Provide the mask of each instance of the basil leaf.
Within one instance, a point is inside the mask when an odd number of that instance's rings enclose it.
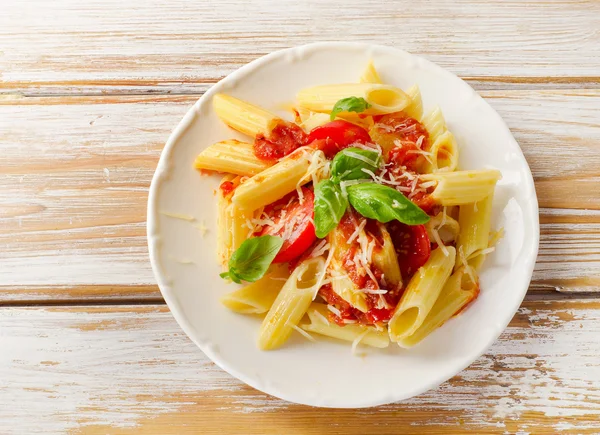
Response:
[[[374,172],[378,169],[381,155],[376,151],[367,150],[362,148],[350,147],[352,148],[346,148],[336,154],[332,162],[331,169],[331,176],[334,181],[352,180],[369,178],[368,174],[363,169]]]
[[[318,238],[323,238],[338,225],[348,206],[347,200],[343,195],[338,185],[330,180],[321,180],[315,187],[314,213],[315,233]]]
[[[393,220],[397,220],[405,224],[412,225],[416,225],[425,223],[429,220],[429,216],[415,204],[408,199],[401,193],[394,189],[386,186],[374,183],[364,183],[351,186],[347,188],[349,202],[360,214],[368,218],[375,219],[381,222],[386,223]]]
[[[349,97],[338,100],[335,104],[330,115],[330,120],[333,121],[338,113],[345,112],[363,112],[371,106],[364,98],[360,97]]]
[[[228,264],[230,270],[219,275],[223,278],[228,278],[237,283],[243,281],[253,282],[263,277],[282,246],[284,241],[280,237],[265,235],[266,236],[255,237],[245,240],[237,250],[232,255]]]

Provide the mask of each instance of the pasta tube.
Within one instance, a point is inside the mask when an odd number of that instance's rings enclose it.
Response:
[[[432,308],[451,272],[454,265],[456,252],[454,246],[445,247],[449,255],[445,255],[440,246],[433,251],[429,259],[415,274],[410,281],[389,323],[389,333],[392,340],[396,342],[411,335],[420,327]]]
[[[481,265],[485,256],[483,252],[488,246],[491,222],[493,196],[493,192],[481,201],[471,204],[461,205],[459,211],[459,218],[460,232],[458,237],[457,248],[461,254],[457,259],[457,268],[461,266],[463,261],[462,256],[467,260],[468,265],[476,269]]]
[[[319,279],[325,268],[325,260],[321,257],[317,257],[306,260],[299,265],[285,283],[262,323],[259,334],[258,347],[263,350],[269,350],[277,348],[283,345],[306,312],[310,305],[314,295],[318,291]]]
[[[444,206],[461,205],[480,201],[492,193],[495,187],[496,183],[501,177],[500,171],[488,169],[489,170],[476,170],[449,172],[441,172],[421,175],[421,181],[437,181],[437,186],[431,195],[434,200]]]
[[[411,101],[409,105],[403,110],[407,115],[417,120],[421,120],[423,113],[423,106],[421,93],[419,87],[415,84],[409,88],[406,92],[409,97]]]
[[[412,335],[402,338],[398,342],[399,346],[405,348],[409,348],[417,344],[452,317],[458,313],[472,301],[476,298],[479,292],[479,285],[475,277],[475,280],[461,268],[454,273],[447,281],[434,305],[422,324]]]
[[[340,326],[327,320],[328,310],[325,304],[317,303],[312,303],[307,312],[311,324],[301,325],[304,330],[333,338],[350,342],[355,342],[358,340],[363,344],[373,347],[380,348],[388,347],[389,343],[389,337],[385,330],[378,330],[371,326],[367,326],[356,324],[349,324],[344,326]]]
[[[401,111],[411,103],[410,97],[400,89],[387,85],[367,83],[358,83],[356,84],[346,84],[318,86],[302,90],[296,95],[300,105],[316,112],[331,112],[336,102],[343,98],[352,97],[362,97],[369,103],[371,107],[364,111],[363,114],[383,114]]]
[[[437,140],[438,137],[446,131],[446,122],[443,115],[441,109],[438,107],[436,107],[423,118],[422,123],[425,127],[429,134],[430,142],[433,143]]]
[[[195,166],[198,169],[203,169],[245,176],[253,176],[272,165],[257,158],[254,153],[254,149],[252,144],[232,139],[216,143],[207,148],[196,157]]]
[[[221,303],[231,310],[239,313],[248,314],[260,314],[265,313],[269,310],[289,275],[287,267],[283,266],[277,268],[272,272],[257,281],[225,295],[220,299]]]
[[[254,210],[271,203],[283,197],[294,190],[301,185],[308,183],[312,178],[306,175],[313,156],[317,151],[309,148],[301,148],[288,156],[269,168],[247,180],[235,189],[232,200],[240,209],[249,210]]]
[[[368,83],[381,84],[382,82],[378,73],[371,59],[368,64],[360,78],[360,83]]]
[[[281,119],[276,115],[266,110],[234,97],[220,93],[213,96],[213,107],[219,118],[230,127],[240,132],[249,136],[254,137],[259,134],[268,135]]]

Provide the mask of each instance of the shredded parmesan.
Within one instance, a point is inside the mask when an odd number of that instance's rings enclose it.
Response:
[[[361,291],[368,294],[373,294],[380,295],[387,294],[388,292],[388,290],[382,289],[362,289]]]
[[[461,245],[458,250],[459,252],[459,258],[465,269],[465,271],[469,276],[474,284],[477,282],[473,272],[472,268],[468,263],[464,253],[463,247]]]
[[[486,255],[495,251],[495,247],[490,247],[485,249],[484,249],[479,252],[480,255]]]
[[[368,329],[364,329],[366,330],[359,335],[353,340],[351,350],[352,348],[352,354],[355,355],[356,355],[356,349],[358,345],[368,333],[369,331]]]
[[[330,324],[329,320],[322,314],[317,310],[314,310],[313,312],[318,319],[323,323],[329,326]]]
[[[441,239],[439,235],[438,229],[434,228],[432,228],[431,232],[435,241],[438,245],[446,257],[450,255],[448,250]]]
[[[165,216],[177,219],[186,220],[184,221],[192,222],[196,220],[196,218],[190,215],[170,212],[164,211],[160,211],[160,215],[161,214]]]
[[[423,155],[427,161],[431,164],[433,164],[432,157],[433,159],[433,153],[421,150],[411,150],[407,151],[407,154],[416,154]]]
[[[420,150],[422,147],[422,145],[425,139],[425,136],[423,135],[421,135],[415,144]]]
[[[323,284],[329,265],[330,264],[334,254],[335,250],[336,249],[330,248],[328,256],[327,256],[323,270],[320,274],[315,287],[316,287],[315,292],[312,299],[313,300],[316,298],[320,289]]]
[[[332,305],[327,304],[327,309],[336,315],[336,316],[341,318],[341,312],[337,308]]]
[[[354,228],[356,228],[349,238],[346,242],[347,244],[351,244],[354,240],[354,239],[358,237],[360,233],[364,228],[368,220],[364,219],[363,219],[359,225]]]
[[[306,331],[296,325],[286,322],[286,325],[290,327],[312,342],[316,342],[316,340]]]
[[[373,167],[378,167],[378,162],[370,159],[369,158],[357,153],[350,151],[345,150],[346,155],[362,161]]]
[[[323,255],[326,251],[330,249],[330,245],[327,241],[326,239],[322,239],[315,247],[311,252],[309,256],[310,257],[317,257]]]

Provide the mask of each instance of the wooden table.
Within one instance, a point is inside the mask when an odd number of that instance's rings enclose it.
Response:
[[[0,15],[0,433],[223,434],[275,434],[600,433],[600,3],[596,1],[483,1],[478,2],[353,0],[341,2],[284,0],[280,1],[40,0],[35,1],[3,0]],[[248,61],[277,49],[320,40],[368,41],[399,47],[428,58],[464,78],[503,116],[523,149],[534,175],[540,204],[541,236],[540,252],[529,293],[510,326],[495,345],[473,365],[437,389],[399,404],[359,410],[321,410],[287,403],[249,388],[216,367],[184,335],[164,304],[149,265],[145,233],[145,209],[149,184],[165,139],[189,107],[210,86]]]

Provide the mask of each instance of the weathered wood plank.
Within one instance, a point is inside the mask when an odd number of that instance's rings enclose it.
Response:
[[[198,92],[249,61],[275,50],[305,43],[330,40],[365,41],[399,47],[423,56],[460,75],[485,78],[489,76],[534,78],[545,77],[576,77],[578,82],[598,82],[600,67],[600,36],[598,32],[600,9],[598,2],[581,0],[518,2],[462,1],[449,3],[442,0],[426,2],[366,0],[347,0],[341,8],[337,3],[317,1],[299,2],[293,0],[256,2],[244,4],[234,0],[191,2],[180,0],[165,2],[159,0],[143,1],[94,0],[83,2],[72,0],[5,1],[0,16],[0,90],[30,92],[77,91],[98,92],[109,90],[119,92],[152,91]]]
[[[82,97],[0,98],[0,302],[80,300],[140,300],[159,297],[149,265],[145,237],[145,212],[148,186],[160,152],[170,131],[198,96],[122,96]],[[539,260],[534,276],[533,289],[560,289],[564,291],[592,291],[600,289],[600,198],[595,192],[593,183],[600,178],[600,120],[597,108],[600,103],[600,91],[491,91],[482,93],[506,120],[524,150],[536,179],[542,214],[542,240]],[[575,188],[587,184],[587,189]]]
[[[499,341],[469,368],[435,390],[398,404],[359,410],[321,410],[291,404],[268,396],[243,385],[216,367],[187,339],[164,306],[0,308],[0,421],[3,433],[119,433],[170,434],[196,433],[211,434],[231,433],[260,434],[363,434],[367,433],[396,434],[532,433],[600,433],[600,343],[597,339],[600,322],[600,305],[598,301],[571,300],[559,302],[533,301],[526,302]]]

